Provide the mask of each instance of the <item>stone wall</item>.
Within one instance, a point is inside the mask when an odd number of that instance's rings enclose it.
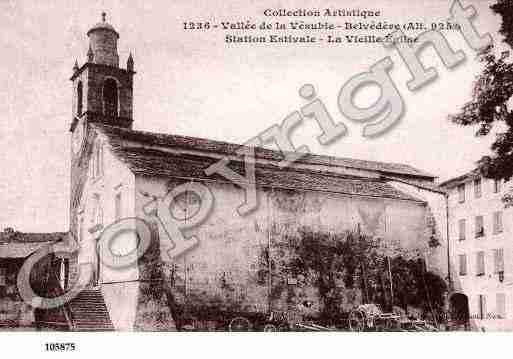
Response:
[[[26,258],[12,258],[6,259],[4,258],[0,260],[0,266],[6,269],[5,282],[0,285],[0,328],[4,327],[13,328],[24,328],[26,329],[35,328],[36,316],[35,309],[29,304],[24,302],[18,291],[17,284],[17,276]],[[50,270],[51,257],[45,257],[34,266],[30,274],[30,283],[35,292],[42,296],[47,296],[46,291],[48,284],[46,281],[48,271],[51,270],[58,273],[58,268],[55,264]]]
[[[212,311],[267,313],[271,311],[286,312],[301,309],[305,315],[315,315],[322,307],[317,290],[309,278],[291,278],[283,268],[290,253],[287,241],[298,234],[299,230],[303,228],[334,234],[356,229],[360,223],[361,231],[365,234],[382,238],[393,249],[399,248],[415,255],[423,255],[429,249],[426,228],[426,206],[420,202],[343,195],[330,193],[260,188],[258,192],[259,206],[255,212],[243,217],[239,216],[236,210],[244,198],[242,190],[234,185],[221,183],[207,183],[215,198],[214,210],[201,225],[185,232],[187,236],[194,235],[199,238],[199,245],[187,253],[172,260],[162,255],[162,272],[164,276],[174,317],[181,324]],[[149,199],[140,193],[147,193],[156,196],[165,196],[168,189],[184,182],[179,180],[163,180],[136,177],[136,214],[147,219],[142,209]],[[361,295],[358,290],[344,288],[341,283],[344,310],[348,310],[361,302]],[[172,245],[169,240],[160,238],[161,253],[165,253]],[[308,310],[300,305],[305,302],[311,303]]]

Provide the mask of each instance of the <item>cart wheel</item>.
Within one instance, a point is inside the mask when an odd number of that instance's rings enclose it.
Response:
[[[356,310],[351,312],[350,311],[348,322],[349,320],[349,329],[352,331],[359,332],[364,330],[365,328],[365,314],[361,312]]]
[[[263,331],[266,332],[277,332],[278,330],[277,326],[273,324],[265,324],[263,328]]]
[[[290,327],[289,324],[285,323],[281,324],[277,328],[279,332],[286,332],[290,331]]]
[[[232,332],[237,332],[250,331],[251,327],[251,322],[247,319],[243,317],[236,317],[230,322],[229,327],[229,331]]]
[[[397,319],[388,319],[386,323],[386,328],[384,328],[388,331],[398,331],[402,330],[400,321]]]

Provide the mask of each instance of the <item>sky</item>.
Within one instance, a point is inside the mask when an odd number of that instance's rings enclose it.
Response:
[[[297,46],[293,45],[271,46],[263,44],[225,44],[222,32],[185,31],[183,21],[269,21],[262,13],[266,8],[341,8],[339,0],[268,0],[260,1],[234,0],[121,1],[44,1],[0,0],[0,42],[1,46],[0,89],[0,204],[0,228],[11,227],[23,231],[65,231],[68,227],[71,98],[72,92],[70,78],[74,62],[84,63],[88,46],[87,30],[100,20],[101,11],[107,11],[107,19],[120,33],[118,48],[121,66],[125,67],[127,57],[132,51],[137,73],[134,80],[134,128],[144,130],[243,143],[307,104],[297,93],[302,84],[311,83],[335,120],[344,122],[349,130],[347,135],[328,146],[320,145],[316,139],[320,128],[311,120],[306,120],[293,134],[292,139],[297,148],[304,143],[315,153],[370,160],[406,163],[436,175],[441,181],[473,169],[476,160],[486,153],[494,137],[475,138],[475,128],[461,128],[449,122],[446,116],[456,112],[470,98],[472,83],[481,69],[474,52],[465,42],[458,31],[443,32],[454,50],[462,49],[467,61],[452,70],[446,69],[431,47],[420,55],[426,65],[437,68],[439,78],[420,90],[412,92],[405,87],[410,74],[396,51],[378,44]],[[337,96],[343,84],[354,75],[365,71],[387,55],[395,62],[390,73],[406,105],[405,114],[395,128],[379,138],[369,139],[361,135],[363,125],[344,118],[337,107]],[[444,0],[346,0],[343,8],[379,9],[383,14],[379,20],[390,22],[420,21],[428,23],[444,20],[449,16],[450,1]],[[462,1],[464,6],[474,5],[478,14],[473,23],[480,33],[489,32],[500,49],[502,37],[497,33],[501,19],[489,10],[490,1]],[[379,92],[371,88],[356,97],[357,104],[371,105]]]

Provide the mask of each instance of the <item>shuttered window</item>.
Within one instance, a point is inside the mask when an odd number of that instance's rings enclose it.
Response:
[[[476,274],[477,276],[481,276],[485,274],[485,255],[484,251],[478,251],[476,255]]]
[[[482,193],[482,183],[481,179],[475,179],[474,182],[474,190],[475,198],[480,198]]]
[[[485,235],[484,231],[484,227],[483,216],[476,216],[475,219],[475,237],[477,238],[482,237]]]
[[[79,223],[79,242],[83,242],[85,238],[84,218],[82,217],[81,216]]]
[[[501,190],[501,180],[499,179],[495,179],[494,182],[494,193],[499,193]]]
[[[0,267],[0,286],[5,286],[6,284],[6,268],[4,267]]]
[[[98,143],[95,148],[93,153],[92,162],[92,176],[95,180],[96,179],[102,176],[104,172],[104,164],[103,149],[103,145],[100,143]]]
[[[95,194],[94,196],[93,205],[92,221],[94,226],[99,225],[103,225],[103,209],[101,205],[101,198],[99,194]]]
[[[502,232],[503,230],[502,211],[498,211],[493,213],[493,228],[494,234],[497,234]]]
[[[461,203],[465,202],[465,184],[461,184],[457,187],[458,191],[458,201]]]
[[[460,219],[458,223],[459,233],[459,240],[461,241],[466,239],[466,223],[465,219]]]
[[[459,272],[460,276],[468,275],[467,274],[467,259],[465,254],[461,254],[463,255],[459,255]]]
[[[506,317],[506,297],[504,293],[497,293],[496,296],[496,311],[497,316],[501,319],[505,319]]]
[[[121,219],[122,213],[122,196],[121,192],[118,192],[115,197],[115,219],[117,220]]]
[[[460,273],[460,275],[467,275],[467,255],[465,254],[461,254],[457,257],[459,257]]]
[[[494,273],[496,273],[496,274],[504,271],[504,252],[503,248],[499,248],[501,249],[494,249]]]
[[[486,301],[486,297],[483,295],[479,295],[478,298],[478,308],[479,318],[482,319],[486,319],[487,317]]]

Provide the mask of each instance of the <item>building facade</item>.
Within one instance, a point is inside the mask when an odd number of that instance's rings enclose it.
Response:
[[[513,210],[504,208],[504,203],[500,200],[504,194],[505,183],[501,180],[485,178],[476,170],[449,180],[440,185],[448,191],[449,208],[450,258],[454,286],[453,305],[466,306],[471,325],[475,328],[482,328],[486,330],[513,330],[513,244],[511,240],[513,233]]]
[[[16,231],[12,228],[6,228],[0,235],[0,329],[14,330],[18,329],[27,330],[35,329],[39,319],[34,307],[24,301],[18,289],[17,278],[25,261],[38,250],[61,242],[67,238],[68,234],[64,232],[46,233],[25,233]],[[60,275],[66,271],[64,267],[68,262],[58,260],[51,256],[45,256],[31,272],[30,277],[32,287],[37,291],[47,285],[49,280],[59,281],[65,277]],[[48,273],[53,273],[53,278],[46,277]],[[60,283],[64,287],[66,283]]]

